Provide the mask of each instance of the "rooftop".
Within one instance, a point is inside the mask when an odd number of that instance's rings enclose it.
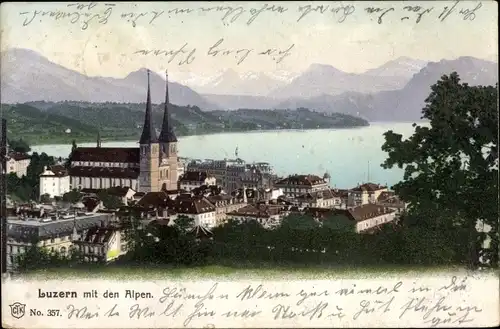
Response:
[[[70,176],[75,177],[85,177],[108,178],[138,179],[139,175],[139,168],[130,168],[108,167],[94,167],[77,166],[70,168]]]
[[[70,161],[97,162],[125,163],[139,163],[140,159],[140,151],[138,147],[134,148],[122,148],[100,147],[79,147],[71,154]]]
[[[16,161],[20,161],[30,159],[30,156],[27,154],[19,152],[10,152],[7,156],[8,159],[12,159]]]
[[[40,219],[30,219],[24,220],[16,218],[8,218],[7,224],[8,236],[18,240],[29,242],[33,239],[45,239],[60,234],[66,235],[72,233],[75,226],[78,232],[104,223],[107,224],[112,220],[112,214],[96,213],[94,214],[79,214],[76,218],[72,215],[61,216],[59,219],[46,218]]]
[[[322,184],[326,184],[326,181],[322,178],[316,175],[313,175],[309,174],[307,175],[291,175],[286,178],[280,180],[274,185],[295,185],[310,186]]]
[[[187,171],[189,172],[185,172],[179,180],[181,182],[189,182],[187,181],[194,182],[204,182],[209,176],[206,172],[200,171]]]
[[[193,196],[187,196],[181,195],[175,199],[176,202],[175,209],[179,214],[199,214],[211,212],[215,212],[215,206],[209,201],[205,197]]]
[[[369,192],[373,192],[385,189],[387,189],[387,186],[383,186],[378,184],[372,183],[366,183],[359,185],[356,187],[351,189],[351,191],[356,192],[360,192],[364,191]]]
[[[268,218],[274,215],[277,215],[281,213],[283,208],[280,206],[275,205],[259,204],[255,205],[251,204],[227,214],[229,215],[249,217],[264,218]]]

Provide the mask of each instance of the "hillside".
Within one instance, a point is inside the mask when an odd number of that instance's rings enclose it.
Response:
[[[17,139],[22,138],[28,142],[42,144],[57,141],[63,143],[70,143],[72,139],[76,139],[80,140],[93,138],[95,140],[97,133],[97,128],[93,126],[67,116],[62,116],[55,113],[46,112],[25,104],[13,105],[2,104],[2,108],[4,116],[7,120],[8,126],[7,133],[9,139]],[[66,132],[67,128],[71,130],[71,134]]]
[[[269,110],[247,109],[240,109],[233,111],[212,111],[211,114],[216,115],[231,126],[242,126],[253,130],[264,129],[305,129],[338,128],[348,127],[367,126],[368,122],[363,119],[349,115],[336,113],[328,114],[317,112],[304,108],[300,108],[296,110]]]
[[[143,125],[145,103],[136,103],[121,104],[117,103],[41,102],[13,105],[2,105],[3,111],[9,123],[8,129],[10,138],[22,138],[33,144],[50,143],[68,143],[74,139],[80,142],[95,141],[99,131],[102,140],[133,140],[138,139]],[[255,110],[217,111],[205,112],[196,107],[170,105],[171,113],[174,129],[179,136],[227,132],[239,132],[256,130],[285,129],[349,128],[369,125],[367,121],[353,116],[335,113],[331,114],[319,113],[305,109],[291,110]],[[153,105],[153,122],[158,132],[163,118],[163,104]],[[67,129],[72,131],[66,134]]]

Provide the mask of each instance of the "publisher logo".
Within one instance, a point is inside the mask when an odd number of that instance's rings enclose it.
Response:
[[[20,302],[16,302],[11,305],[9,305],[11,309],[11,315],[15,318],[19,319],[22,318],[25,314],[26,304],[18,303]]]

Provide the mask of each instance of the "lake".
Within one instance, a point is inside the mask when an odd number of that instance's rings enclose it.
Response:
[[[228,133],[181,137],[178,146],[180,156],[185,157],[202,159],[206,158],[213,159],[234,158],[237,147],[239,157],[248,162],[269,162],[278,175],[286,175],[295,173],[304,174],[312,173],[321,176],[328,171],[331,176],[331,185],[340,188],[350,188],[367,181],[383,184],[393,185],[402,179],[404,172],[400,169],[385,170],[379,166],[386,159],[387,154],[381,150],[384,140],[383,133],[388,130],[392,130],[406,137],[412,136],[414,129],[411,123],[382,123],[376,122],[367,127],[347,129],[309,130],[303,131],[291,130],[238,133]],[[55,157],[67,157],[71,149],[71,139],[69,136],[67,145],[37,145],[32,147],[33,152],[44,152]],[[137,141],[123,141],[119,142],[103,142],[102,147],[131,147],[138,146]],[[78,146],[95,146],[95,143],[83,143]]]

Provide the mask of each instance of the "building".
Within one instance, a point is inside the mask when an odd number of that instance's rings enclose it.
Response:
[[[406,209],[407,208],[407,204],[401,200],[400,199],[395,193],[394,191],[387,191],[380,193],[377,199],[375,204],[394,210],[397,216],[401,215]]]
[[[57,196],[60,197],[64,194],[70,191],[70,177],[68,172],[63,166],[59,165],[55,165],[48,168],[45,165],[44,170],[40,176],[40,196],[47,194],[52,198]]]
[[[353,207],[363,205],[370,203],[375,203],[382,192],[387,192],[388,190],[387,186],[384,186],[372,183],[364,183],[354,188],[349,190],[348,201],[348,206]]]
[[[333,192],[333,191],[329,189],[313,192],[310,192],[300,195],[292,200],[292,202],[299,207],[326,208],[341,208],[342,201],[340,197]]]
[[[331,190],[333,194],[335,199],[336,199],[335,204],[338,204],[339,200],[338,202],[337,199],[340,200],[340,207],[334,207],[337,208],[346,209],[348,206],[349,194],[349,190],[345,189],[339,189],[335,188]]]
[[[195,171],[187,171],[179,180],[179,190],[191,191],[202,186],[216,186],[216,178],[213,176],[211,176],[205,172]]]
[[[7,266],[12,269],[16,256],[24,252],[35,243],[39,246],[47,249],[52,252],[59,252],[62,254],[68,254],[69,250],[74,247],[73,242],[86,234],[89,229],[93,227],[111,222],[113,218],[111,214],[86,214],[82,212],[66,213],[61,212],[52,214],[45,213],[40,209],[38,217],[9,217],[7,221],[8,238],[7,241]]]
[[[152,107],[148,72],[148,84],[144,124],[138,148],[109,148],[101,147],[99,137],[96,147],[76,148],[70,156],[70,166],[71,188],[84,189],[100,189],[114,187],[128,187],[139,192],[156,192],[162,190],[177,190],[178,182],[178,173],[177,138],[173,130],[169,107],[168,82],[168,73],[167,79],[163,121],[160,133],[158,137],[152,121]]]
[[[277,177],[275,177],[269,164],[264,162],[260,162],[258,163],[250,164],[246,164],[245,171],[240,174],[238,187],[244,186],[250,189],[268,189],[273,187],[273,180]]]
[[[280,225],[283,218],[287,216],[288,212],[281,205],[259,204],[251,204],[243,207],[235,211],[231,212],[227,214],[227,220],[234,220],[240,222],[245,222],[255,220],[265,228],[270,229],[276,228]]]
[[[395,211],[386,207],[373,204],[369,203],[364,205],[358,206],[354,208],[347,210],[346,213],[350,219],[356,222],[356,233],[367,233],[380,226],[387,223],[391,222],[395,220]]]
[[[14,173],[20,178],[27,175],[27,169],[30,163],[30,156],[27,154],[16,152],[11,152],[7,154],[6,165],[6,174]]]
[[[103,189],[94,189],[84,188],[79,191],[85,195],[98,196],[100,191],[105,191],[109,195],[119,198],[124,205],[128,205],[129,202],[133,200],[136,193],[137,192],[129,187],[116,186],[111,188]]]
[[[127,244],[124,238],[123,230],[117,225],[110,225],[104,226],[97,226],[90,228],[82,239],[73,241],[75,247],[79,252],[85,262],[96,262],[107,263],[112,261],[125,254],[127,250]]]
[[[275,188],[281,188],[283,192],[286,197],[295,198],[301,195],[329,189],[328,182],[324,179],[318,176],[314,175],[291,175],[274,183]]]
[[[354,225],[353,229],[358,233],[371,233],[377,230],[381,225],[392,222],[396,219],[396,212],[388,207],[372,204],[366,204],[361,206],[345,209],[308,208],[304,212],[311,215],[322,222],[329,218],[335,220],[340,216],[349,220]]]
[[[175,200],[176,204],[175,203],[174,209],[178,216],[185,216],[194,219],[194,226],[203,226],[206,228],[210,229],[218,225],[216,218],[216,208],[206,197],[200,196],[193,196],[189,194],[183,194],[178,196]]]
[[[209,202],[215,206],[215,217],[216,225],[220,225],[224,224],[227,220],[227,214],[238,210],[241,208],[246,206],[248,204],[242,198],[238,198],[234,196],[225,194],[220,194],[218,195],[208,196],[207,199]]]
[[[216,184],[220,186],[229,193],[244,186],[255,188],[271,188],[273,182],[276,177],[271,167],[268,163],[262,162],[248,164],[243,160],[239,158],[234,159],[214,160],[193,160],[188,163],[186,167],[186,171],[197,171],[206,172],[207,174],[216,178]]]

